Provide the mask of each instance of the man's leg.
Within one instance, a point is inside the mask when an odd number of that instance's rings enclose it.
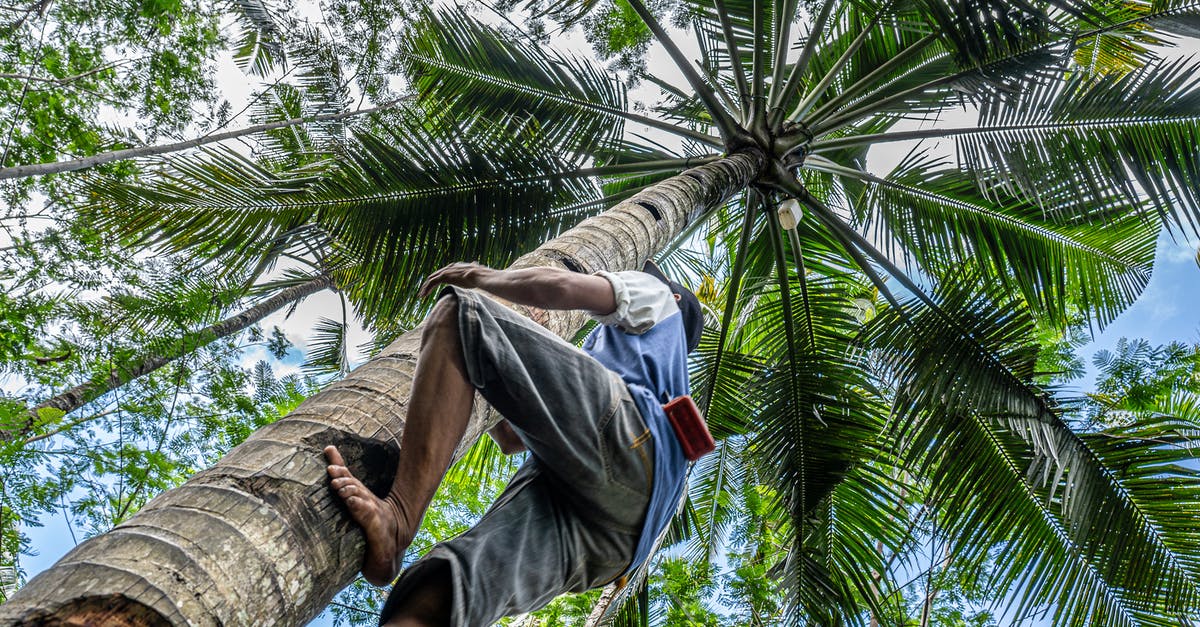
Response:
[[[389,584],[399,572],[403,552],[411,542],[428,507],[449,465],[453,451],[461,440],[470,416],[474,390],[467,378],[458,326],[457,297],[449,294],[438,301],[427,320],[411,392],[395,481],[383,500],[375,496],[349,471],[336,447],[330,446],[325,449],[331,486],[345,503],[352,517],[364,530],[367,543],[362,572],[368,582],[380,586]]]

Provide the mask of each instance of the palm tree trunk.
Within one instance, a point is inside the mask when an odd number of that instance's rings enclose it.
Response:
[[[55,409],[67,414],[106,393],[122,386],[137,378],[154,371],[197,349],[214,341],[240,332],[281,308],[322,290],[332,287],[332,280],[327,276],[322,276],[305,283],[285,289],[256,305],[222,321],[174,340],[163,352],[145,357],[140,363],[113,368],[104,379],[87,381],[43,401],[31,409],[25,423],[9,429],[0,430],[0,443],[29,437],[42,409]]]
[[[619,589],[616,583],[611,583],[605,587],[589,615],[584,623],[585,627],[598,627],[602,625],[611,608],[613,603],[617,600]]]
[[[0,610],[0,624],[95,620],[96,624],[249,625],[299,625],[312,619],[359,571],[364,546],[362,536],[328,489],[320,449],[326,444],[337,444],[351,461],[352,470],[380,494],[392,483],[420,336],[419,327],[403,336],[353,373],[302,403],[293,413],[254,434],[215,465],[151,501],[135,516],[109,532],[84,542],[22,588]],[[584,222],[519,259],[512,267],[555,265],[581,271],[633,269],[664,246],[690,222],[747,186],[765,166],[765,156],[756,151],[738,153],[677,175]],[[536,312],[536,319],[561,336],[571,335],[584,322],[581,312]],[[484,404],[479,402],[459,455],[493,422]]]
[[[167,154],[239,137],[302,124],[333,121],[370,114],[392,108],[402,101],[397,100],[377,107],[333,114],[296,118],[275,122],[256,125],[240,129],[206,135],[200,137],[164,145],[146,146],[112,151],[68,161],[53,162],[0,168],[0,180],[23,178],[79,170],[111,162]]]

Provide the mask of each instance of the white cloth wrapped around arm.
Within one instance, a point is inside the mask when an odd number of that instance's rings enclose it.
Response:
[[[612,284],[617,307],[611,314],[590,316],[602,324],[615,326],[628,333],[643,334],[660,321],[679,311],[673,294],[667,285],[652,275],[636,271],[609,272],[597,271],[595,275],[605,278]]]

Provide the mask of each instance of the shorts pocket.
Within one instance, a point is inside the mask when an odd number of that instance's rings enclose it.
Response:
[[[627,395],[622,395],[608,424],[603,425],[600,435],[601,451],[607,480],[639,495],[649,496],[653,480],[653,438],[632,399]]]

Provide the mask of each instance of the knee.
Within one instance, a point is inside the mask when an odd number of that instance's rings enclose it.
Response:
[[[432,334],[443,331],[456,331],[458,323],[458,298],[452,292],[443,296],[437,301],[427,317],[423,336],[427,338]]]

